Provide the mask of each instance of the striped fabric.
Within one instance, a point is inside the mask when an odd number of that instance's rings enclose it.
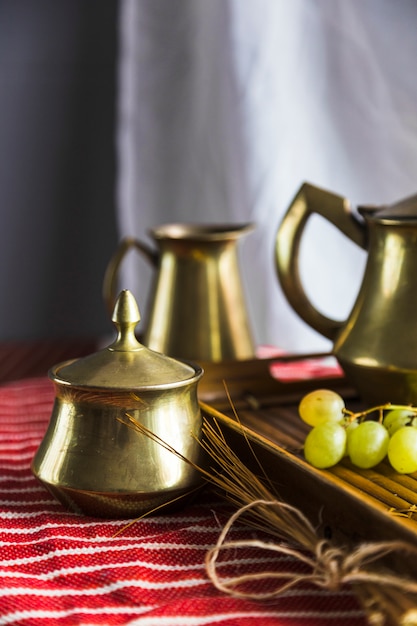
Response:
[[[317,358],[307,358],[301,361],[295,360],[286,362],[280,361],[272,362],[270,368],[270,372],[273,377],[281,381],[287,382],[301,380],[315,379],[320,377],[331,378],[341,377],[343,373],[342,370],[334,356],[328,355],[328,356]],[[264,345],[257,348],[257,357],[262,359],[278,357],[285,355],[285,352],[272,346]]]
[[[45,431],[53,401],[53,385],[45,378],[27,379],[0,385],[0,623],[24,626],[114,625],[127,624],[146,626],[254,625],[261,626],[364,626],[366,622],[363,612],[349,589],[334,594],[306,586],[289,591],[273,602],[262,603],[233,598],[217,591],[207,577],[204,565],[206,550],[213,545],[230,512],[226,505],[207,493],[178,513],[139,520],[123,532],[114,536],[129,520],[101,520],[68,513],[31,475],[30,462]],[[234,575],[240,572],[288,569],[295,571],[301,566],[289,559],[246,549],[228,554],[220,569],[222,576]],[[253,531],[240,526],[231,532],[235,539],[253,537]]]

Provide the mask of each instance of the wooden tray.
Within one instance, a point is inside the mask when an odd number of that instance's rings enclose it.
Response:
[[[304,360],[308,354],[300,356],[207,365],[201,382],[200,397],[204,414],[217,420],[231,447],[249,467],[259,475],[259,462],[273,483],[279,497],[296,506],[307,516],[323,537],[330,538],[340,545],[353,546],[364,541],[404,540],[417,546],[417,475],[399,475],[385,461],[372,470],[362,470],[353,467],[347,459],[330,470],[317,470],[305,461],[302,452],[303,441],[309,429],[298,417],[297,408],[299,400],[310,389],[322,387],[336,389],[344,398],[349,409],[359,409],[360,403],[355,391],[343,377],[336,377],[284,382],[272,378],[270,371],[272,362]],[[394,554],[385,560],[386,564],[402,573],[417,577],[417,559],[406,554]],[[226,388],[239,418],[235,419]]]

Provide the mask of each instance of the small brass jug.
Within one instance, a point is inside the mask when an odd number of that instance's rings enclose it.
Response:
[[[32,463],[32,471],[56,498],[72,511],[100,517],[137,517],[177,501],[181,502],[201,484],[200,472],[146,433],[139,433],[128,426],[130,416],[194,464],[201,466],[203,462],[200,442],[202,421],[197,395],[197,384],[202,375],[202,368],[163,356],[146,348],[137,341],[133,330],[140,318],[135,299],[129,291],[123,291],[116,302],[113,319],[118,331],[117,339],[108,347],[84,358],[58,364],[52,368],[49,375],[54,384],[56,395],[48,429]]]
[[[117,288],[119,267],[128,251],[134,249],[143,254],[156,270],[149,305],[147,324],[142,341],[148,348],[173,357],[206,362],[253,358],[255,350],[244,294],[237,253],[237,241],[254,228],[251,224],[230,225],[226,224],[213,225],[179,224],[162,225],[150,231],[155,247],[134,238],[123,239],[108,265],[104,278],[103,293],[108,309],[112,309]]]
[[[278,229],[275,250],[277,271],[284,293],[292,307],[307,324],[334,342],[334,353],[346,374],[365,401],[374,404],[389,402],[417,404],[417,195],[389,206],[379,207],[359,207],[356,215],[345,198],[305,183],[296,195]],[[310,301],[302,285],[299,270],[299,251],[303,232],[308,220],[315,212],[332,223],[346,236],[368,252],[363,281],[355,303],[347,320],[339,322],[320,313]]]

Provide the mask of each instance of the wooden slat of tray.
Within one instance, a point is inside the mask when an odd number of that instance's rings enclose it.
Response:
[[[326,353],[292,355],[261,359],[255,359],[215,363],[201,363],[204,369],[204,375],[199,384],[199,395],[203,401],[211,404],[217,408],[230,408],[230,403],[227,398],[225,384],[235,407],[251,407],[259,401],[264,406],[271,404],[291,404],[298,400],[304,393],[317,387],[318,381],[327,388],[335,389],[346,397],[350,397],[356,394],[342,376],[335,376],[318,379],[296,380],[291,382],[279,380],[271,376],[271,368],[274,364],[302,362],[308,359],[320,359],[330,356]]]
[[[348,401],[347,406],[355,410],[360,405],[355,392],[343,378],[320,379],[284,383],[270,378],[270,364],[278,359],[268,359],[263,362],[225,365],[210,372],[207,386],[203,386],[201,395],[203,414],[217,420],[230,446],[253,471],[260,475],[260,463],[280,498],[300,508],[322,535],[344,545],[352,546],[364,541],[404,540],[417,547],[417,513],[404,517],[400,513],[417,505],[417,475],[399,475],[385,462],[370,470],[360,470],[353,467],[347,459],[330,470],[318,470],[306,462],[302,453],[302,445],[309,428],[298,418],[297,405],[302,396],[312,388],[325,387],[337,389]],[[417,555],[393,554],[383,562],[404,573],[417,577]],[[225,390],[226,386],[238,418],[237,422]],[[245,376],[238,378],[241,371]]]

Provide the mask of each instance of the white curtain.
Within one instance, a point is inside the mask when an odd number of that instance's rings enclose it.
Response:
[[[231,222],[255,221],[257,230],[241,243],[241,265],[247,292],[248,305],[257,341],[300,352],[329,348],[329,343],[305,325],[288,306],[278,283],[274,262],[274,238],[283,215],[303,180],[351,198],[352,203],[388,203],[417,192],[417,3],[413,0],[156,0],[121,0],[118,147],[118,214],[120,234],[145,238],[148,228],[170,221]],[[351,308],[363,274],[366,255],[329,226],[316,219],[307,230],[302,249],[302,269],[305,287],[316,305],[330,316],[343,320]],[[124,281],[136,294],[142,309],[148,296],[151,268],[131,256],[124,266]]]

